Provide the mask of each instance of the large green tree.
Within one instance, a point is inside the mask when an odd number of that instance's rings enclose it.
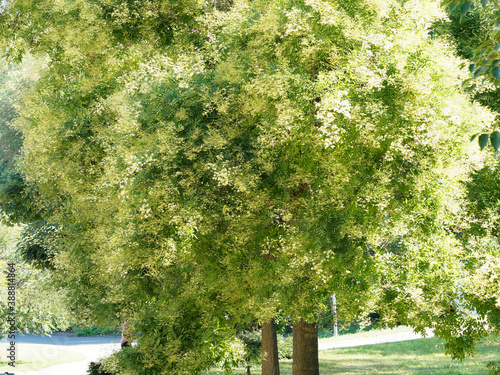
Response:
[[[443,313],[456,296],[456,274],[446,274],[445,293],[394,309],[396,299],[386,275],[401,289],[412,266],[397,269],[398,258],[410,261],[417,250],[423,258],[432,259],[439,248],[444,254],[432,267],[422,267],[422,277],[433,278],[430,285],[440,285],[440,277],[431,275],[443,263],[459,266],[460,256],[441,228],[452,215],[460,189],[456,183],[477,161],[467,161],[468,134],[491,123],[493,115],[461,94],[458,61],[444,42],[430,36],[429,27],[444,15],[436,2],[428,1],[249,1],[220,2],[134,1],[13,1],[0,18],[2,41],[12,57],[20,58],[24,50],[50,56],[49,68],[33,92],[26,94],[15,126],[24,136],[21,164],[28,183],[36,185],[41,198],[53,202],[49,219],[60,224],[62,247],[53,260],[56,277],[73,292],[72,299],[83,317],[111,324],[126,320],[143,334],[128,366],[156,373],[196,373],[225,358],[223,352],[230,346],[232,331],[252,318],[269,323],[281,313],[295,320],[296,338],[309,337],[325,296],[335,291],[344,308],[354,317],[370,300],[408,317],[408,323],[421,328],[427,322],[420,315]],[[317,358],[307,364],[296,356],[295,375],[317,373]],[[446,245],[433,247],[424,244],[432,241]],[[307,352],[302,341],[293,346]],[[386,243],[405,243],[390,249]]]

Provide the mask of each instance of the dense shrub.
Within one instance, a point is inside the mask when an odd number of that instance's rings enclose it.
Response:
[[[252,332],[248,332],[240,333],[238,336],[245,346],[247,354],[246,361],[249,362],[260,362],[261,358],[262,344],[262,335],[261,330],[256,330]],[[293,350],[293,341],[292,336],[285,336],[279,333],[277,338],[278,344],[278,353],[279,359],[291,359]]]
[[[292,359],[293,351],[293,340],[292,336],[288,336],[286,337],[282,335],[278,335],[278,355],[280,360],[283,359]]]
[[[121,333],[120,329],[114,329],[106,328],[95,326],[77,326],[79,325],[71,327],[71,332],[73,333],[79,337],[89,336],[102,335],[110,334],[111,335],[118,335]]]
[[[115,373],[110,372],[104,369],[100,362],[90,362],[88,371],[88,375],[115,375]]]

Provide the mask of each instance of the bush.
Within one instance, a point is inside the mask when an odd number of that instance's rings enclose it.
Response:
[[[282,335],[278,335],[278,355],[280,360],[283,359],[292,359],[293,351],[293,340],[292,336],[288,336],[286,337]]]
[[[241,333],[238,336],[243,342],[245,344],[247,355],[247,362],[260,362],[261,358],[262,344],[262,335],[261,330],[255,330],[257,331]],[[293,351],[293,341],[292,336],[285,336],[281,334],[277,334],[278,349],[278,353],[279,359],[291,359]]]
[[[99,335],[114,334],[121,334],[121,330],[119,329],[112,329],[95,326],[74,326],[71,328],[71,332],[75,334],[75,335],[79,337]]]
[[[500,375],[500,362],[490,362],[486,365],[489,370],[489,375]]]
[[[256,330],[251,332],[245,332],[238,334],[238,338],[243,342],[245,346],[246,355],[245,362],[253,362],[260,361],[260,359],[262,348],[262,337],[261,330]]]
[[[116,373],[113,373],[106,370],[102,367],[101,363],[97,362],[90,362],[88,371],[88,375],[116,375]]]

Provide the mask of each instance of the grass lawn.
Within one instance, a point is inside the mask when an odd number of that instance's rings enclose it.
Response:
[[[319,352],[320,370],[321,375],[339,374],[350,375],[378,374],[391,375],[413,374],[428,375],[487,375],[486,362],[500,360],[500,336],[493,336],[482,341],[478,346],[477,355],[462,362],[451,360],[449,356],[445,356],[443,342],[436,338],[430,338],[407,341],[350,348],[325,350]],[[280,375],[292,375],[292,360],[280,361]],[[214,370],[206,375],[221,375],[222,371]],[[252,374],[260,374],[260,368],[252,368]],[[238,369],[236,374],[244,374],[244,369]],[[352,339],[353,335],[345,335],[346,339]]]
[[[0,346],[0,373],[7,371],[15,373],[18,371],[35,371],[50,366],[63,363],[85,360],[85,355],[81,353],[75,352],[67,349],[63,349],[59,346],[51,345],[25,344],[17,344],[16,347],[17,359],[15,368],[8,365],[7,358],[7,347],[5,344]]]

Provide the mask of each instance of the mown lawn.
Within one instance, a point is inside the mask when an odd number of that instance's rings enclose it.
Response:
[[[428,375],[487,375],[486,364],[490,361],[500,361],[500,336],[492,336],[479,344],[476,356],[460,362],[451,360],[449,356],[445,356],[443,342],[436,338],[430,338],[399,342],[373,345],[351,348],[326,350],[319,353],[321,375],[339,374],[350,375],[378,374],[391,375],[413,374]],[[292,364],[291,360],[279,362],[281,375],[292,375]],[[252,375],[260,375],[260,368],[252,368]],[[221,375],[222,371],[214,370],[207,375]],[[244,369],[238,369],[237,374],[244,374]]]
[[[64,363],[85,360],[86,356],[83,354],[68,349],[64,349],[59,346],[51,345],[28,344],[20,343],[16,346],[17,359],[15,369],[8,365],[7,358],[7,344],[3,343],[0,346],[0,373],[7,371],[15,373],[18,371],[33,371],[54,365]]]

